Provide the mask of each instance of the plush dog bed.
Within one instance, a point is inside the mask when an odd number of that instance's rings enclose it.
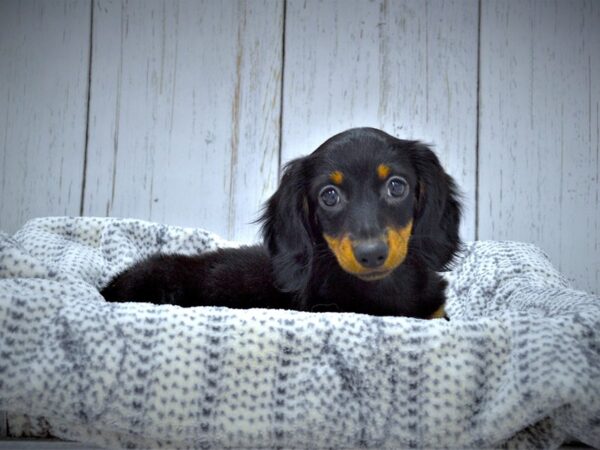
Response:
[[[230,244],[209,233],[133,220],[85,218],[44,218],[31,221],[12,237],[0,233],[0,410],[46,418],[54,436],[111,447],[144,448],[265,447],[494,447],[498,446],[552,448],[571,438],[593,445],[600,445],[600,298],[572,289],[537,247],[523,243],[479,242],[468,244],[451,274],[447,310],[451,321],[252,309],[242,310],[106,303],[97,290],[115,273],[155,251],[195,253]]]

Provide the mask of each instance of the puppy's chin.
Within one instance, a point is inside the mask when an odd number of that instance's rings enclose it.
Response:
[[[360,280],[369,282],[378,281],[382,280],[389,276],[393,271],[394,270],[387,270],[385,271],[376,271],[368,273],[360,273],[362,274],[350,273],[353,275],[360,279]]]

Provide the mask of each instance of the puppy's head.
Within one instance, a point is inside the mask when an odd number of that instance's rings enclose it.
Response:
[[[388,276],[403,263],[410,250],[433,270],[443,270],[457,250],[460,210],[454,182],[442,169],[436,156],[426,146],[415,141],[399,140],[379,130],[368,128],[347,130],[329,139],[309,156],[292,161],[287,165],[279,188],[269,201],[262,219],[264,237],[273,259],[275,277],[279,287],[287,291],[302,291],[308,281],[314,249],[323,242],[344,271],[365,281],[376,281]]]

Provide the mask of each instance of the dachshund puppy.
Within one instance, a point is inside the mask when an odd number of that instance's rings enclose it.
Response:
[[[268,201],[261,219],[264,245],[222,250],[193,256],[158,254],[140,262],[114,278],[101,293],[108,301],[140,301],[188,306],[212,305],[239,308],[281,308],[308,311],[333,311],[423,318],[442,317],[446,283],[436,272],[447,270],[460,245],[458,233],[461,211],[456,184],[444,171],[434,153],[426,146],[416,141],[400,140],[372,127],[347,130],[329,139],[310,155],[290,162],[285,168],[279,188]]]

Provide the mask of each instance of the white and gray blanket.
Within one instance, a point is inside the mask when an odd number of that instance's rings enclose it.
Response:
[[[12,237],[0,233],[0,410],[46,418],[54,436],[103,446],[133,448],[320,447],[430,448],[439,447],[520,447],[555,448],[568,438],[600,446],[600,298],[572,289],[538,248],[523,243],[479,242],[469,244],[449,277],[449,321],[339,314],[304,313],[282,310],[242,310],[106,303],[97,291],[110,277],[138,259],[156,251],[194,253],[230,244],[207,232],[128,220],[88,218],[45,218],[31,221]]]

